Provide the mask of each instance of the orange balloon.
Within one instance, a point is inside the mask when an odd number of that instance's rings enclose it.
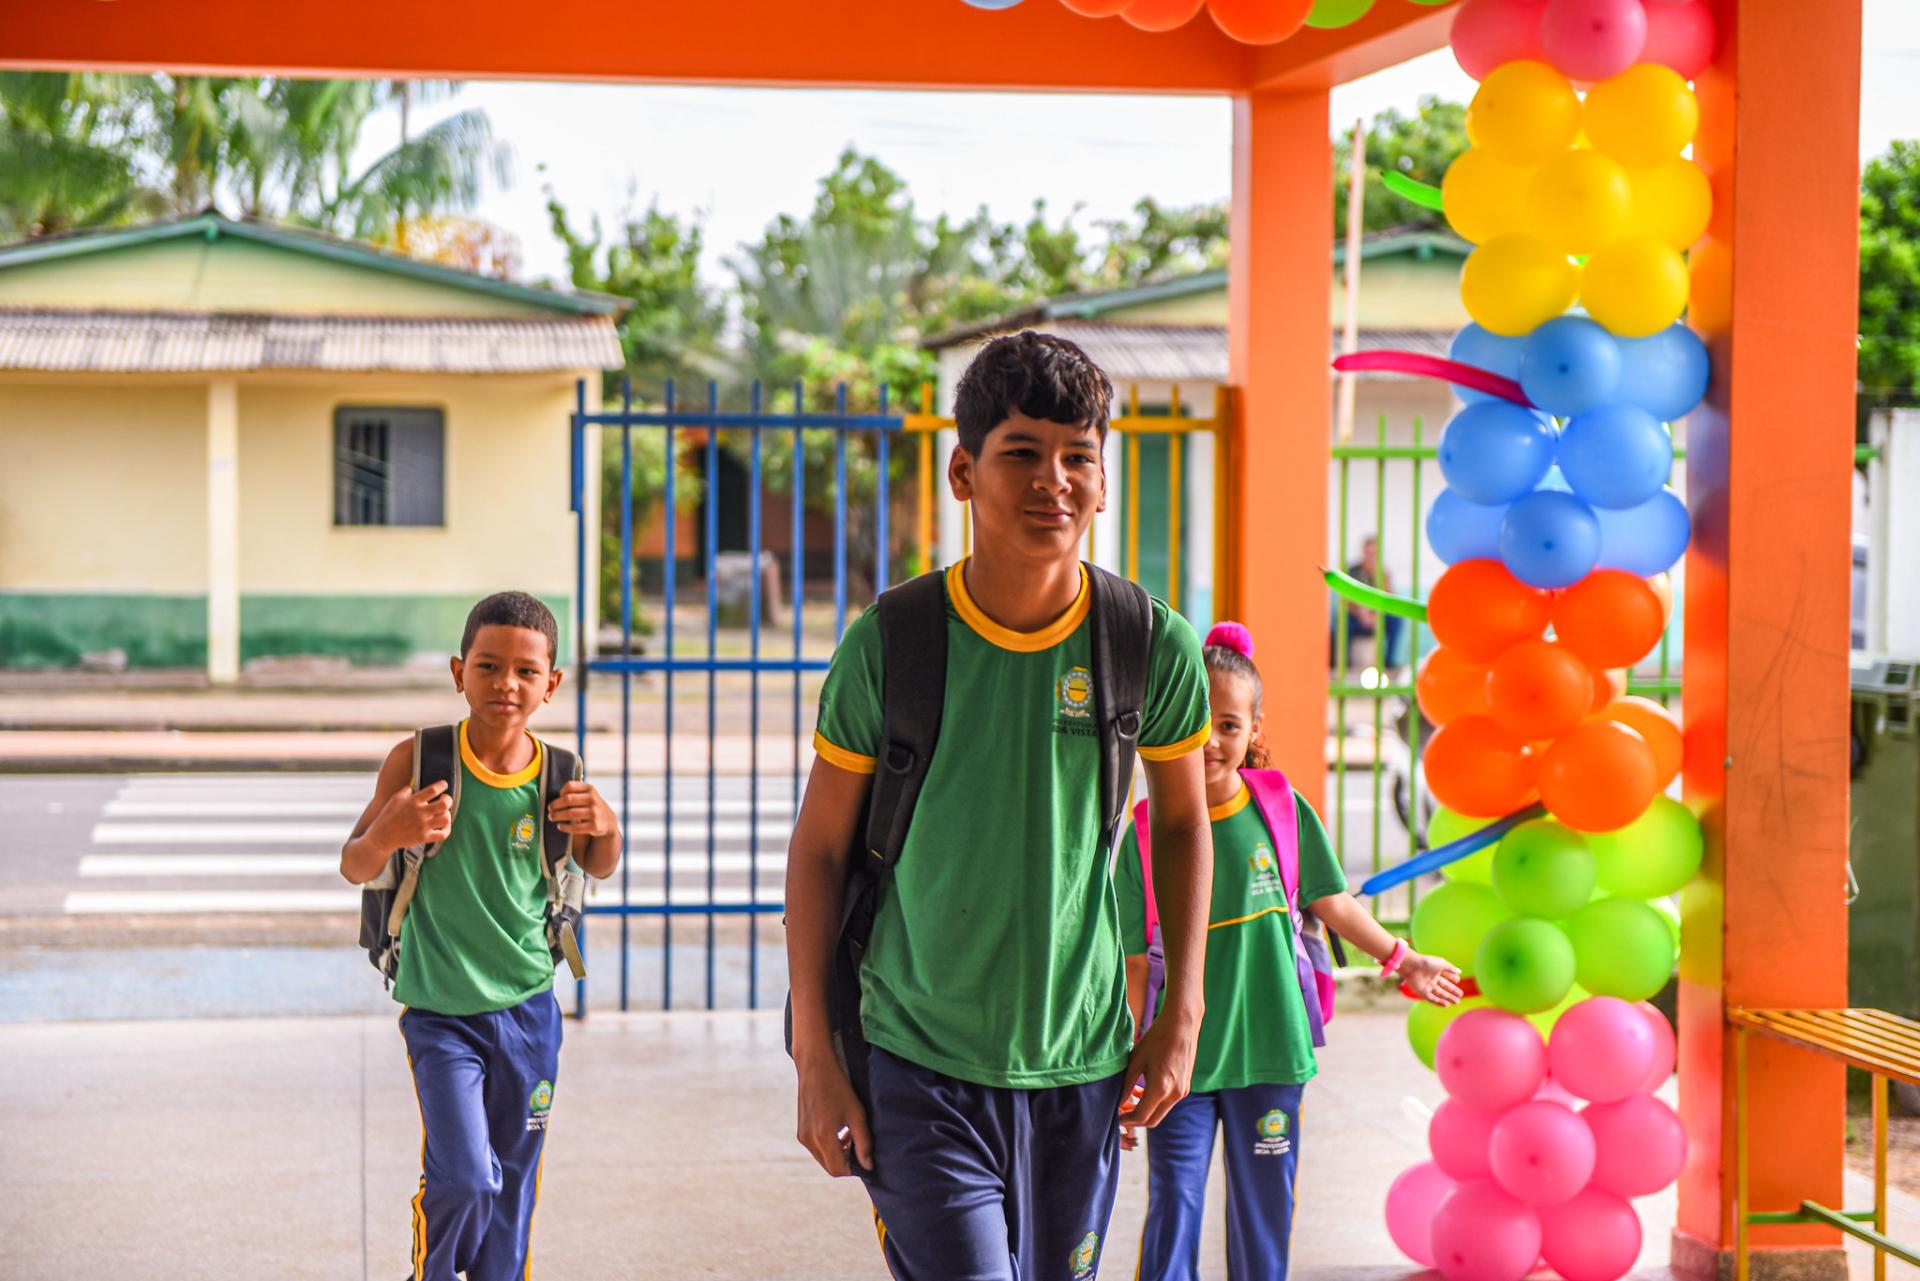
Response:
[[[1600,713],[1605,719],[1616,722],[1636,731],[1644,738],[1653,754],[1656,770],[1656,791],[1663,791],[1681,771],[1684,755],[1683,735],[1677,717],[1656,701],[1638,696],[1626,696],[1613,701]]]
[[[1428,601],[1428,624],[1442,646],[1452,648],[1468,660],[1489,663],[1517,641],[1540,638],[1551,617],[1551,598],[1547,592],[1523,585],[1497,560],[1479,559],[1458,562],[1446,570],[1435,584]]]
[[[1612,703],[1625,696],[1629,674],[1625,668],[1617,669],[1599,669],[1593,671],[1594,688],[1594,699],[1590,709],[1597,715]]]
[[[1129,5],[1133,0],[1062,0],[1063,4],[1070,10],[1083,16],[1099,18],[1117,15]]]
[[[1603,719],[1584,722],[1557,740],[1539,761],[1538,777],[1541,799],[1553,816],[1566,826],[1580,832],[1608,832],[1627,826],[1645,811],[1657,793],[1657,769],[1653,751],[1640,733],[1618,722]]]
[[[1620,569],[1599,569],[1560,593],[1553,607],[1552,622],[1556,639],[1592,666],[1602,668],[1629,665],[1638,661],[1657,645],[1665,624],[1658,594],[1645,580]]]
[[[1122,18],[1128,23],[1140,29],[1153,32],[1167,32],[1183,26],[1198,14],[1206,0],[1133,0],[1121,13]]]
[[[1556,738],[1578,724],[1591,709],[1594,678],[1586,663],[1568,648],[1545,640],[1527,640],[1509,647],[1490,667],[1485,688],[1486,703],[1493,718],[1504,728],[1529,741]]]
[[[1468,716],[1488,714],[1487,693],[1487,666],[1464,658],[1454,651],[1443,647],[1432,652],[1422,663],[1416,682],[1416,694],[1421,710],[1430,721],[1443,725]]]
[[[1422,758],[1427,782],[1439,804],[1464,817],[1502,817],[1526,806],[1535,795],[1535,761],[1523,741],[1488,717],[1476,715],[1453,721],[1437,729]]]
[[[1314,0],[1206,0],[1214,22],[1225,34],[1240,42],[1252,45],[1276,44],[1292,35],[1302,27],[1313,7]]]

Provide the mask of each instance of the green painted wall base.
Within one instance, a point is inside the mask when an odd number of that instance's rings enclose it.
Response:
[[[129,666],[144,668],[204,668],[207,657],[207,608],[205,595],[0,593],[0,668],[63,668],[77,665],[83,656],[118,649],[126,653]],[[463,594],[409,597],[244,594],[241,600],[241,662],[264,657],[309,656],[343,657],[356,664],[399,664],[420,653],[451,654],[458,646],[466,618],[476,598]],[[543,596],[559,622],[559,653],[564,664],[571,656],[570,596]]]

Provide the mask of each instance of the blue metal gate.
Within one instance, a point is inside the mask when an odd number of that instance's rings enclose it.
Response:
[[[633,1008],[636,929],[658,927],[659,1008],[675,1007],[675,922],[688,916],[703,920],[704,1007],[720,1006],[716,969],[723,921],[744,927],[745,1006],[761,1005],[761,919],[783,911],[780,894],[765,895],[760,884],[763,819],[784,830],[798,813],[805,728],[813,713],[801,690],[806,673],[823,673],[846,622],[848,602],[848,446],[870,451],[874,467],[872,585],[875,593],[892,583],[889,527],[891,442],[906,420],[889,412],[883,387],[877,413],[849,413],[847,387],[838,387],[834,413],[807,412],[804,387],[793,386],[791,412],[771,412],[757,382],[745,412],[723,412],[717,385],[708,384],[704,406],[683,408],[670,381],[658,410],[634,410],[631,385],[624,385],[620,409],[589,412],[583,380],[572,419],[572,509],[576,514],[576,701],[578,745],[603,793],[620,814],[623,842],[619,879],[588,904],[593,976],[603,982],[617,965],[618,1009]],[[749,571],[745,655],[722,654],[718,574],[722,433],[744,433]],[[661,653],[635,656],[635,612],[639,599],[633,481],[637,432],[661,433],[664,479],[660,505],[664,550],[658,602],[664,624]],[[833,448],[831,596],[832,638],[810,655],[805,634],[807,570],[806,437],[831,431]],[[763,655],[763,620],[772,602],[763,599],[765,442],[790,446],[786,589],[792,624],[789,653]],[[705,594],[703,654],[677,650],[681,449],[697,445],[703,477],[698,563]],[[590,629],[590,539],[618,521],[620,650],[604,657]],[[768,677],[790,683],[790,789],[763,799],[761,682]],[[677,681],[705,680],[705,771],[676,771],[674,710]],[[719,678],[744,673],[748,687],[745,776],[720,770]],[[609,783],[609,760],[589,753],[590,697],[606,677],[619,683],[619,778]],[[661,747],[656,760],[635,760],[634,683],[640,676],[656,677],[662,692]],[[596,513],[586,487],[602,480],[587,429],[601,428],[601,448],[619,448],[619,511]],[[746,860],[722,855],[721,811],[745,807]],[[675,836],[675,797],[695,788],[694,848]],[[719,885],[723,869],[747,873],[745,895]],[[576,983],[576,1014],[587,1012],[587,982]],[[651,877],[658,852],[659,887],[635,884]],[[766,931],[770,946],[784,953],[779,931]],[[674,884],[680,871],[691,873],[695,888]]]

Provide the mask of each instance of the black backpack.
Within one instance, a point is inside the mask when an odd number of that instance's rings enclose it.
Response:
[[[584,778],[584,768],[577,754],[541,740],[540,804],[536,813],[543,874],[548,888],[545,930],[547,943],[555,963],[564,960],[575,978],[585,978],[585,965],[577,942],[584,901],[584,875],[570,858],[570,836],[547,821],[546,812],[567,782]],[[421,864],[439,849],[438,843],[396,850],[381,873],[362,887],[360,942],[389,987],[397,974],[404,918],[417,888]],[[415,732],[411,785],[415,792],[436,782],[446,782],[457,822],[462,774],[458,757],[458,725],[440,725]]]
[[[844,888],[841,929],[829,982],[828,1002],[835,1052],[862,1104],[867,1101],[867,1046],[860,1017],[860,972],[881,898],[903,848],[917,799],[935,751],[942,717],[946,678],[947,602],[942,573],[928,573],[882,593],[877,602],[883,664],[883,734],[871,792],[864,853],[857,855]],[[1152,606],[1148,594],[1137,585],[1089,564],[1096,715],[1101,752],[1100,831],[1109,847],[1127,808],[1146,689],[1152,631]],[[786,1010],[786,1049],[792,1054],[791,995]]]

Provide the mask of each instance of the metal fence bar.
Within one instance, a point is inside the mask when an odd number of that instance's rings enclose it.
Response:
[[[632,654],[633,609],[633,523],[632,484],[633,454],[632,427],[621,426],[620,568],[622,656]],[[621,902],[631,901],[629,845],[631,774],[631,671],[621,670]],[[628,1009],[630,1002],[630,935],[628,918],[621,916],[619,985],[621,1009]],[[622,377],[622,408],[631,409],[632,391],[630,379]]]
[[[835,430],[835,465],[834,592],[835,622],[834,639],[836,646],[845,632],[847,543],[847,445],[846,428],[840,427]],[[845,419],[847,406],[847,386],[843,381],[836,389],[836,405],[839,417]]]
[[[718,659],[718,602],[717,559],[719,498],[719,428],[711,423],[706,427],[705,552],[705,572],[707,591],[707,649],[710,662]],[[717,759],[717,670],[710,668],[707,673],[707,902],[713,903],[717,886],[716,857]],[[707,1009],[715,1009],[715,920],[710,914],[706,920],[705,992]],[[709,379],[707,405],[710,417],[718,416],[718,385]]]
[[[876,435],[875,567],[874,588],[876,595],[891,585],[889,558],[889,497],[890,433],[882,429]],[[888,409],[888,389],[884,384],[879,388],[878,401],[880,413],[884,417]]]
[[[796,423],[793,428],[790,499],[791,515],[790,569],[792,605],[792,634],[794,669],[792,688],[792,800],[793,818],[797,821],[801,797],[800,756],[802,716],[802,680],[800,664],[804,648],[802,624],[804,584],[804,496],[805,492],[803,427]],[[792,388],[795,419],[804,412],[804,392],[802,384],[797,379]]]
[[[576,380],[575,408],[570,425],[571,472],[570,508],[576,519],[575,545],[576,561],[574,614],[576,669],[575,694],[576,713],[575,746],[577,757],[584,761],[586,752],[588,660],[593,651],[586,634],[587,548],[586,453],[585,449],[586,413],[586,381]],[[575,1017],[584,1017],[586,995],[584,978],[575,981]],[[582,920],[578,941],[583,953],[587,945],[586,923]],[[596,549],[600,534],[596,527],[594,534]]]
[[[762,470],[762,434],[756,431],[751,438],[749,532],[749,547],[752,564],[749,593],[750,695],[749,728],[749,864],[748,881],[750,906],[758,906],[759,846],[759,755],[762,600],[763,509]],[[758,912],[748,915],[748,1008],[758,1009]],[[756,379],[751,388],[751,407],[757,416],[762,408],[762,384]]]
[[[675,689],[673,660],[675,649],[677,557],[677,480],[679,461],[673,421],[665,425],[664,476],[665,509],[664,646],[668,663],[664,670],[663,861],[663,895],[667,905],[672,903],[674,760]],[[671,915],[662,922],[662,1009],[673,1008]],[[673,379],[665,381],[665,403],[670,420],[676,408],[676,389]]]

